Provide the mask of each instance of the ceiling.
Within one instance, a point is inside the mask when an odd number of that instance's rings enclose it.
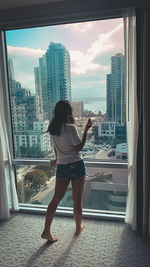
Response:
[[[5,30],[17,29],[21,28],[38,26],[50,25],[54,25],[60,23],[66,23],[78,21],[83,21],[97,19],[115,18],[121,15],[124,8],[137,7],[146,6],[150,6],[150,0],[0,0],[0,29]]]
[[[19,8],[23,7],[32,6],[37,5],[35,6],[54,3],[63,2],[78,2],[79,5],[80,3],[80,1],[84,2],[84,6],[86,6],[84,1],[86,1],[88,0],[0,0],[0,11],[2,10],[6,10],[12,8]],[[150,5],[150,1],[148,0],[110,0],[104,0],[106,1],[100,0],[89,0],[88,2],[92,1],[91,2],[91,4],[94,2],[99,2],[99,4],[103,6],[106,2],[106,7],[107,5],[118,6],[123,5],[128,6],[135,6],[133,7],[139,6]],[[125,4],[126,2],[126,5]]]
[[[44,4],[52,3],[56,2],[69,1],[67,0],[0,0],[0,10],[2,10],[12,8],[22,7],[26,6],[30,6]]]

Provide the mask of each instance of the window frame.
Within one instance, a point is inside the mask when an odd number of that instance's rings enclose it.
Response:
[[[88,13],[72,16],[64,18],[64,17],[59,18],[57,16],[48,21],[45,19],[38,23],[35,21],[29,25],[29,21],[18,25],[14,23],[10,26],[9,24],[3,26],[3,30],[1,31],[2,37],[3,35],[2,42],[2,46],[0,49],[3,49],[4,59],[4,64],[6,91],[6,96],[5,94],[6,99],[5,106],[8,110],[8,132],[10,147],[12,158],[12,163],[14,167],[16,186],[17,188],[17,180],[15,166],[20,163],[23,164],[40,164],[48,166],[49,160],[45,159],[41,160],[21,159],[15,158],[14,139],[12,123],[12,119],[10,90],[8,74],[8,66],[7,62],[8,57],[7,55],[6,32],[8,30],[22,29],[29,28],[57,25],[64,24],[91,21],[108,19],[121,18],[123,17],[123,9],[120,10],[109,10],[102,12],[93,12],[87,19]],[[93,218],[112,219],[124,221],[125,219],[125,212],[119,212],[107,211],[109,212],[83,209],[83,217]],[[101,160],[93,162],[89,162],[85,160],[86,167],[93,165],[92,166],[107,168],[109,167],[114,168],[118,167],[121,168],[128,168],[128,163],[120,162],[108,162]],[[45,213],[47,206],[41,206],[29,204],[20,204],[20,211],[23,212],[41,213]],[[69,208],[58,207],[55,215],[69,216],[73,216],[73,210]]]

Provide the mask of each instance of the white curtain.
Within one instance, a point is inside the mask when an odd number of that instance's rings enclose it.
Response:
[[[9,219],[10,215],[10,210],[19,210],[18,200],[16,190],[15,181],[14,170],[12,164],[11,156],[10,151],[10,146],[8,138],[8,131],[9,117],[8,106],[9,104],[7,100],[7,86],[6,71],[6,66],[5,53],[3,49],[4,48],[3,43],[4,45],[4,33],[0,31],[0,219]]]
[[[137,230],[137,218],[136,214],[137,210],[137,155],[138,133],[138,120],[137,97],[137,80],[136,57],[136,20],[135,11],[132,7],[132,9],[128,9],[124,10],[124,29],[125,45],[126,67],[126,93],[127,91],[126,97],[127,109],[126,107],[127,113],[127,132],[128,154],[128,195],[127,202],[126,215],[125,222],[131,225],[132,229]]]

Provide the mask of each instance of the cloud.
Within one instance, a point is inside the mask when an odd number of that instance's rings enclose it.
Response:
[[[16,81],[20,81],[23,87],[31,89],[34,91],[35,86],[34,73],[34,67],[38,66],[39,62],[39,58],[43,56],[45,52],[45,50],[39,49],[41,48],[36,49],[25,47],[18,47],[8,46],[8,54],[10,58],[12,58],[14,64],[15,76]],[[104,71],[108,71],[110,67],[93,61],[92,63],[92,58],[89,53],[84,56],[83,52],[77,51],[72,51],[70,52],[71,60],[71,68],[72,74],[79,75],[84,74],[84,75],[88,73],[90,71],[94,72],[98,70]]]
[[[111,51],[115,50],[117,48],[118,50],[118,41],[119,43],[118,37],[120,37],[122,29],[123,29],[123,24],[119,24],[116,28],[107,33],[104,33],[99,35],[97,40],[93,43],[92,43],[90,48],[88,50],[89,55],[90,53],[91,58],[95,58],[98,55],[108,53]],[[122,49],[122,46],[123,40],[122,40],[119,45],[119,49],[123,50]]]
[[[109,68],[109,66],[102,65],[100,64],[94,63],[92,58],[91,58],[90,54],[83,54],[82,52],[78,51],[72,51],[70,52],[71,64],[71,69],[72,73],[79,75],[84,74],[90,71],[104,70],[108,70]]]
[[[107,73],[111,72],[110,71],[111,56],[119,52],[123,52],[123,24],[117,21],[107,20],[100,23],[96,22],[80,23],[62,26],[58,26],[67,28],[64,32],[61,27],[62,37],[57,41],[62,43],[66,42],[67,43],[66,47],[70,47],[69,49],[71,61],[72,85],[72,90],[73,94],[82,93],[83,95],[88,94],[92,95],[93,93],[103,95],[105,94],[106,86],[105,78]],[[39,48],[20,47],[8,46],[8,51],[9,57],[11,57],[14,63],[15,79],[21,83],[23,87],[31,89],[33,93],[35,89],[34,72],[34,67],[37,67],[39,64],[39,58],[42,57],[46,50]],[[33,40],[33,44],[39,44],[40,47],[40,41]],[[64,38],[63,33],[68,33],[67,37]],[[53,41],[53,34],[51,34],[51,37]],[[55,30],[55,34],[59,34]],[[70,32],[73,31],[73,34]],[[59,35],[60,37],[60,30]]]
[[[32,89],[33,92],[35,88],[34,70],[34,67],[38,66],[39,62],[39,58],[42,57],[45,52],[44,50],[40,49],[41,48],[36,49],[25,47],[18,47],[8,46],[8,57],[12,59],[13,61],[15,73],[15,79],[20,82],[21,82],[22,86],[26,88]]]
[[[42,56],[45,52],[45,51],[40,48],[35,49],[27,47],[17,47],[10,46],[6,47],[8,48],[8,54],[10,55],[14,55],[25,56],[29,57],[33,56],[31,57],[36,57],[38,58]]]
[[[72,73],[79,75],[84,74],[91,71],[104,70],[102,71],[109,70],[109,66],[100,63],[100,60],[97,60],[98,58],[100,59],[100,57],[111,52],[123,52],[123,37],[122,33],[123,29],[123,24],[121,23],[114,29],[106,33],[103,33],[97,36],[97,40],[92,43],[91,44],[89,48],[84,52],[78,51],[70,51],[71,59]]]
[[[104,84],[105,85],[106,84],[106,80],[102,80],[101,79],[100,84]]]
[[[92,30],[93,26],[94,26],[94,22],[86,22],[81,23],[77,23],[73,24],[62,25],[62,27],[68,29],[72,32],[79,33],[84,34],[82,33],[87,33],[87,31]]]
[[[84,81],[80,83],[83,85],[94,85],[101,84],[105,84],[106,81],[104,80],[95,80],[97,81],[94,80],[92,81]]]

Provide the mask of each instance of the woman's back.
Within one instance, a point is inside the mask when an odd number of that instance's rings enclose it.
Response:
[[[75,150],[74,147],[74,146],[79,144],[81,141],[77,132],[77,130],[74,124],[68,124],[66,123],[61,126],[61,132],[59,136],[55,135],[50,135],[51,139],[51,143],[55,146],[57,153],[57,164],[66,164],[78,161],[83,158],[82,157],[81,152]]]

